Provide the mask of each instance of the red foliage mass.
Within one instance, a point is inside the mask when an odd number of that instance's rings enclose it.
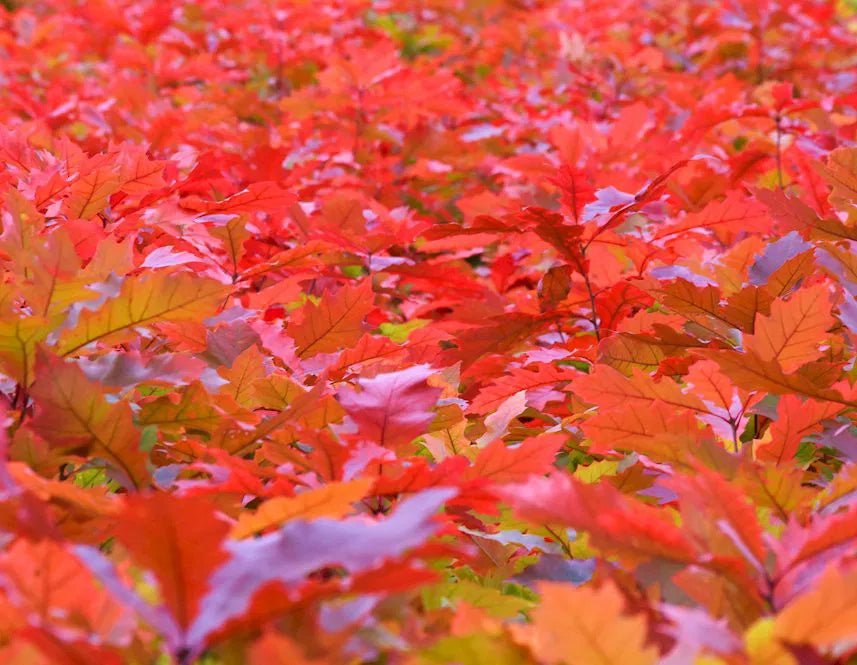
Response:
[[[0,14],[0,662],[14,665],[304,663],[648,665],[652,663],[843,663],[857,655],[857,259],[857,97],[854,93],[857,16],[853,2],[826,0],[295,0],[5,0]]]

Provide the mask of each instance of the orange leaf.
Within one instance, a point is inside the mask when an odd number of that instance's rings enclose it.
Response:
[[[138,417],[141,426],[157,425],[159,429],[169,432],[179,431],[183,428],[205,431],[212,431],[223,416],[222,412],[213,404],[212,398],[200,382],[196,381],[183,387],[176,393],[164,395],[144,404]]]
[[[583,400],[605,409],[628,405],[637,408],[649,408],[654,401],[659,400],[675,408],[681,408],[705,412],[704,406],[699,398],[692,394],[683,393],[680,386],[673,380],[665,378],[657,382],[649,375],[635,368],[630,377],[626,377],[614,368],[600,364],[595,366],[590,374],[580,376],[572,383],[571,390]]]
[[[367,279],[358,285],[344,287],[332,295],[325,293],[318,305],[309,303],[302,308],[303,318],[298,322],[289,323],[288,334],[295,340],[300,358],[309,357],[321,353],[335,352],[353,346],[363,334],[362,323],[364,317],[374,308],[371,281]]]
[[[747,391],[735,387],[729,377],[722,372],[716,363],[710,360],[693,363],[684,381],[692,386],[692,392],[702,398],[715,409],[718,415],[727,416],[736,421],[758,397],[751,397]]]
[[[271,214],[275,212],[280,213],[287,211],[297,200],[295,196],[281,188],[275,182],[256,182],[251,184],[245,189],[219,202],[189,200],[183,203],[188,207],[208,213],[249,213],[262,212]]]
[[[457,336],[456,342],[459,348],[458,354],[462,361],[464,367],[468,367],[482,356],[489,353],[506,353],[520,345],[528,338],[533,335],[546,325],[547,319],[522,312],[513,312],[492,317],[485,325],[465,330]]]
[[[547,478],[533,477],[525,483],[494,488],[492,492],[508,503],[521,518],[542,524],[557,524],[588,531],[596,548],[634,560],[653,558],[663,558],[678,562],[689,563],[696,558],[695,548],[678,527],[672,522],[668,513],[627,497],[611,485],[606,483],[586,484],[565,473],[555,473]]]
[[[229,382],[220,388],[220,393],[230,395],[239,405],[249,408],[254,408],[259,405],[255,392],[254,383],[265,378],[264,357],[255,344],[250,346],[237,356],[229,368],[220,367],[217,371],[220,376]]]
[[[549,664],[560,663],[579,665],[653,665],[657,660],[658,654],[654,648],[646,645],[647,625],[645,617],[626,614],[623,594],[610,582],[597,589],[589,586],[577,587],[566,584],[545,582],[538,585],[537,589],[541,596],[541,602],[531,613],[531,625],[513,625],[510,629],[515,640],[530,649],[539,661]]]
[[[87,639],[94,638],[104,639],[113,631],[128,632],[129,611],[104,589],[95,583],[88,569],[68,550],[60,543],[49,540],[33,543],[23,540],[18,540],[0,555],[0,568],[3,572],[4,599],[9,598],[25,620],[36,621],[43,625]],[[4,616],[4,633],[7,628]]]
[[[620,333],[606,338],[600,342],[598,359],[600,363],[610,366],[629,377],[635,367],[645,371],[651,371],[657,368],[666,355],[662,347],[638,336]]]
[[[838,645],[845,651],[851,651],[857,638],[857,567],[851,566],[847,571],[832,565],[827,569],[818,582],[806,592],[792,600],[775,619],[774,633],[779,639],[790,644],[808,644],[824,650],[835,650]]]
[[[850,147],[841,147],[830,152],[827,156],[826,165],[817,165],[817,170],[832,188],[831,200],[847,204],[852,203],[857,197],[857,149]]]
[[[238,266],[244,254],[244,242],[253,235],[246,229],[247,221],[246,216],[238,215],[232,217],[225,222],[210,229],[210,234],[222,241],[229,260],[229,268],[235,281],[239,277]]]
[[[158,493],[147,496],[137,495],[128,498],[124,509],[119,515],[115,531],[117,540],[128,550],[139,564],[152,572],[158,581],[161,597],[181,628],[188,628],[199,608],[199,601],[208,589],[208,580],[211,573],[229,557],[221,546],[229,530],[228,523],[217,518],[211,504],[199,498],[179,498],[173,495]]]
[[[801,400],[797,395],[783,395],[777,406],[777,419],[769,428],[770,440],[760,442],[756,450],[756,459],[777,464],[791,462],[798,450],[799,444],[804,437],[822,431],[821,422],[838,414],[845,407],[831,402],[820,402],[813,400]]]
[[[562,433],[550,433],[524,440],[520,445],[513,447],[507,446],[502,439],[498,439],[481,449],[471,470],[473,476],[487,478],[496,483],[508,483],[525,481],[531,475],[546,473],[551,469],[556,455],[568,436]]]
[[[602,453],[614,450],[629,450],[646,456],[657,462],[673,463],[682,466],[691,466],[694,460],[706,457],[706,449],[716,445],[710,427],[703,427],[690,411],[678,411],[658,400],[645,409],[630,404],[607,411],[600,411],[580,425],[586,436],[592,440],[592,452]]]
[[[788,301],[777,300],[772,303],[770,316],[756,318],[755,334],[746,336],[745,341],[746,348],[755,352],[763,362],[777,362],[787,374],[805,364],[822,356],[821,345],[826,337],[827,330],[833,326],[834,318],[831,312],[832,305],[828,289],[823,283],[802,289],[793,294]]]
[[[289,663],[289,665],[329,665],[334,662],[328,656],[310,657],[306,656],[299,642],[273,630],[264,633],[260,638],[255,641],[249,651],[248,665],[272,665],[272,663]]]
[[[715,336],[730,338],[732,334],[732,328],[738,328],[742,324],[740,317],[736,319],[728,309],[720,304],[722,294],[716,286],[708,286],[702,287],[680,278],[671,283],[663,284],[659,283],[647,290],[654,296],[659,298],[668,308],[684,316]]]
[[[95,170],[82,177],[71,186],[71,193],[64,203],[63,208],[64,213],[71,219],[90,219],[106,207],[109,196],[120,189],[120,183],[118,178],[110,167],[104,167]]]
[[[150,192],[167,186],[162,174],[168,162],[150,160],[142,148],[136,146],[126,150],[120,159],[121,167],[121,190],[132,196],[141,196]]]
[[[742,353],[730,350],[703,349],[699,351],[700,354],[715,361],[723,372],[738,386],[746,390],[761,391],[779,395],[797,393],[823,400],[857,407],[857,403],[834,388],[825,388],[818,385],[809,377],[800,372],[786,374],[776,362],[765,362],[753,352]]]
[[[763,566],[766,551],[762,538],[762,533],[756,513],[756,508],[739,486],[729,482],[718,473],[701,468],[695,475],[677,475],[663,484],[678,494],[684,530],[694,535],[697,541],[705,544],[705,551],[715,555],[735,557],[742,556],[758,570]]]
[[[568,295],[572,285],[572,276],[573,272],[570,266],[566,265],[561,265],[550,268],[545,274],[538,286],[538,293],[541,309],[544,311],[555,309]]]
[[[374,482],[372,478],[362,478],[351,481],[331,483],[318,488],[305,491],[292,497],[278,496],[263,502],[255,513],[242,513],[231,535],[234,538],[244,538],[274,526],[278,526],[292,519],[313,519],[321,517],[327,517],[339,519],[352,512],[352,503],[364,497]]]

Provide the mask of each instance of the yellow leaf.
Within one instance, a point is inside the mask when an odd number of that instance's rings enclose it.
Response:
[[[283,410],[299,395],[304,392],[300,386],[283,374],[273,373],[254,382],[251,387],[253,399],[263,408],[274,410]]]
[[[223,418],[223,412],[217,407],[212,398],[200,382],[196,381],[173,393],[159,397],[143,405],[137,420],[141,426],[155,425],[162,431],[176,433],[185,430],[213,431]]]
[[[603,477],[617,474],[619,462],[610,460],[601,460],[590,464],[586,466],[579,466],[575,469],[574,474],[578,479],[585,483],[595,483]]]
[[[549,664],[564,663],[571,665],[653,665],[657,660],[657,650],[646,645],[646,620],[641,616],[625,615],[623,596],[613,584],[606,584],[598,589],[587,586],[580,587],[559,583],[542,583],[538,587],[542,602],[531,612],[532,623],[528,625],[514,625],[509,628],[518,642],[528,647],[539,660]]]
[[[345,482],[332,483],[315,489],[306,491],[292,497],[275,497],[264,502],[254,514],[242,513],[232,533],[232,538],[244,538],[263,530],[280,525],[294,519],[312,519],[324,517],[341,518],[352,511],[352,503],[363,498],[373,483],[372,479],[363,478]]]
[[[796,658],[777,640],[774,634],[775,620],[770,617],[765,617],[756,621],[745,633],[745,649],[752,665],[798,665]]]
[[[468,580],[459,580],[452,582],[446,582],[430,586],[423,589],[423,601],[433,608],[438,608],[446,605],[451,601],[455,603],[465,602],[469,606],[482,610],[490,616],[500,619],[505,619],[517,616],[520,612],[533,606],[533,602],[519,596],[505,594],[499,589]]]
[[[463,417],[459,422],[451,424],[444,429],[436,430],[423,435],[423,445],[429,450],[437,463],[451,456],[459,454],[474,458],[479,449],[471,445],[465,434],[468,423]]]
[[[11,317],[0,319],[0,370],[21,385],[27,387],[32,383],[34,355],[36,344],[44,339],[48,332],[47,323],[39,317],[15,318]]]
[[[834,323],[828,289],[823,284],[805,288],[798,291],[787,301],[777,300],[772,303],[770,316],[757,316],[755,334],[746,336],[745,341],[746,348],[755,352],[762,361],[769,362],[777,361],[785,372],[790,373],[808,362],[818,359],[822,354],[820,347],[826,336],[827,331]]]
[[[126,279],[118,296],[107,301],[97,311],[84,311],[76,325],[61,335],[56,351],[60,355],[67,355],[77,351],[94,341],[109,339],[138,325],[149,325],[154,323],[187,320],[201,320],[213,314],[228,295],[232,288],[210,279],[201,278],[191,273],[177,273],[160,272],[146,276],[138,275]]]
[[[530,662],[523,650],[502,637],[479,633],[475,633],[470,635],[445,637],[424,650],[415,661],[421,665],[448,665],[452,663],[459,665],[483,665],[487,663],[494,665],[525,665]]]
[[[254,390],[254,382],[265,378],[264,359],[256,344],[250,346],[237,356],[229,368],[220,367],[216,370],[220,376],[229,382],[220,388],[220,394],[226,394],[232,397],[239,405],[249,408],[254,408],[260,405]]]

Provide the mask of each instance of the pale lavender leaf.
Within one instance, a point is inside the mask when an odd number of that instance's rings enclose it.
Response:
[[[295,520],[286,524],[277,532],[256,539],[225,543],[232,558],[212,575],[209,593],[202,599],[200,612],[189,629],[186,642],[194,651],[201,648],[208,636],[229,620],[239,616],[249,609],[254,594],[268,582],[279,582],[289,588],[301,583],[310,572],[330,566],[342,566],[352,574],[378,567],[385,559],[397,557],[428,539],[439,527],[433,516],[444,503],[457,492],[451,488],[434,488],[417,494],[400,504],[388,518],[378,521],[361,518],[342,520],[322,519],[311,521]]]

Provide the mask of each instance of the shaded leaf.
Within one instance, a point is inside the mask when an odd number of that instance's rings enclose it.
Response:
[[[341,520],[321,519],[309,522],[297,521],[288,522],[279,532],[259,538],[230,543],[226,546],[231,556],[227,564],[218,569],[210,580],[210,591],[202,601],[202,610],[188,633],[189,645],[202,645],[207,636],[233,618],[248,610],[253,596],[264,585],[276,581],[292,588],[311,572],[326,566],[341,565],[353,574],[379,566],[385,559],[398,556],[423,542],[438,529],[432,515],[456,492],[449,489],[432,489],[421,493],[401,503],[389,518],[375,522],[362,519]]]
[[[36,414],[29,426],[53,446],[69,451],[97,456],[105,459],[125,486],[140,488],[148,483],[147,455],[139,449],[140,433],[134,425],[130,408],[126,402],[108,403],[100,385],[89,380],[76,365],[66,362],[42,350],[36,350],[35,379],[31,394],[36,404]]]

